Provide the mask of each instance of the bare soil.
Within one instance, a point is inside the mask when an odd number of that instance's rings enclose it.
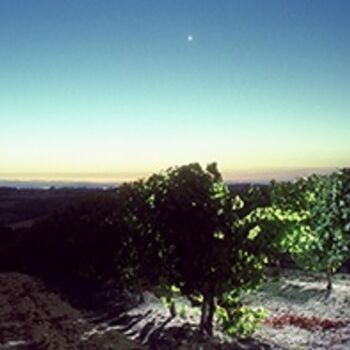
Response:
[[[169,350],[223,350],[244,349],[248,350],[271,349],[336,349],[341,350],[350,349],[350,275],[339,274],[334,277],[334,287],[331,292],[327,291],[324,276],[290,270],[284,272],[280,278],[269,277],[260,290],[245,297],[245,302],[254,307],[264,307],[269,313],[266,320],[250,339],[230,341],[221,334],[220,329],[216,327],[215,337],[200,336],[197,330],[199,310],[192,307],[184,298],[176,301],[178,313],[176,317],[171,316],[169,311],[151,291],[143,291],[143,302],[137,296],[119,288],[113,281],[91,288],[80,283],[75,284],[65,281],[54,288],[35,278],[19,273],[0,273],[0,350],[11,349],[41,350],[46,349],[109,349],[130,350],[134,349]]]
[[[102,334],[96,333],[90,334],[93,325],[84,320],[80,312],[62,300],[59,296],[47,289],[42,282],[29,276],[17,273],[1,273],[0,278],[0,350],[10,349],[47,350],[79,349],[142,350],[143,347],[121,335],[118,331],[108,332]]]
[[[300,350],[305,349],[329,349],[346,350],[350,349],[350,278],[348,274],[338,274],[334,276],[334,282],[332,291],[326,290],[326,280],[323,274],[310,273],[294,270],[285,270],[280,278],[269,278],[260,290],[246,299],[250,304],[256,306],[262,306],[269,311],[269,316],[265,323],[256,331],[255,335],[258,339],[271,341],[290,349]]]

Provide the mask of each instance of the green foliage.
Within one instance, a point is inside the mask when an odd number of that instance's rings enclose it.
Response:
[[[308,222],[299,238],[298,245],[302,247],[302,251],[298,255],[302,265],[311,270],[326,271],[333,273],[341,266],[348,254],[347,245],[347,241],[340,221],[338,204],[339,186],[338,178],[335,174],[330,176],[318,177],[315,176],[309,179],[311,190],[310,188],[309,208],[310,216]]]
[[[227,187],[223,182],[215,165],[209,165],[205,171],[197,163],[177,168],[170,168],[164,173],[152,176],[146,183],[147,187],[151,189],[151,196],[149,201],[152,205],[153,227],[153,235],[161,237],[164,248],[162,257],[164,270],[163,275],[169,283],[178,286],[183,294],[192,299],[203,295],[202,308],[202,319],[201,326],[210,334],[213,314],[215,309],[214,298],[232,289],[251,288],[255,286],[260,282],[264,265],[261,259],[264,255],[261,251],[255,237],[249,236],[251,225],[246,223],[240,215],[243,203],[239,197],[232,195]]]
[[[154,232],[153,225],[153,210],[152,193],[150,189],[143,180],[133,182],[123,184],[117,191],[116,196],[119,206],[114,208],[110,218],[110,222],[112,231],[122,231],[124,239],[119,249],[118,267],[123,267],[121,277],[127,280],[128,285],[139,285],[141,280],[153,285],[158,284],[163,274],[163,255],[162,238]]]
[[[232,337],[246,337],[251,336],[259,325],[267,316],[267,311],[261,308],[255,309],[241,304],[239,296],[235,293],[226,293],[222,295],[216,311],[216,317],[219,324],[225,332],[227,334]]]
[[[348,175],[346,171],[322,176],[314,175],[307,178],[301,178],[294,182],[289,182],[274,184],[272,195],[272,206],[266,210],[270,213],[259,213],[260,225],[265,225],[265,229],[272,233],[274,245],[280,252],[288,252],[297,264],[312,271],[323,271],[327,272],[328,277],[338,269],[348,256],[348,250],[349,236],[346,229],[347,211],[349,207],[345,200],[346,196]]]
[[[259,208],[254,209],[245,219],[248,222],[256,225],[253,232],[264,232],[264,234],[259,237],[261,244],[265,246],[266,257],[269,258],[278,257],[279,254],[289,251],[289,248],[293,246],[294,242],[293,237],[297,234],[300,227],[300,223],[305,219],[305,213],[292,211],[288,209],[283,210],[273,205],[269,207]]]
[[[258,208],[265,208],[271,206],[271,194],[272,186],[264,186],[250,185],[247,190],[243,191],[239,194],[245,204],[241,209],[241,216],[245,216],[249,214],[254,210]]]
[[[181,318],[186,319],[186,318],[188,314],[188,309],[187,305],[183,304],[181,304],[178,310],[178,313]]]
[[[155,293],[160,299],[162,303],[165,308],[169,309],[170,313],[172,317],[175,317],[177,313],[176,306],[176,300],[181,294],[179,288],[178,288],[174,285],[170,285],[166,283],[162,282],[155,288]]]
[[[344,168],[339,171],[337,175],[340,183],[338,209],[339,207],[339,213],[342,229],[349,237],[350,233],[350,168]]]

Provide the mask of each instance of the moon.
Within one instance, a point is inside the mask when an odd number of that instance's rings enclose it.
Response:
[[[187,37],[187,41],[191,42],[192,40],[193,42],[193,36],[192,35],[188,35]]]

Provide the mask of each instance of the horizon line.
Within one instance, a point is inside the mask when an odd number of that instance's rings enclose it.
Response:
[[[8,173],[0,174],[0,182],[37,183],[35,182],[50,183],[66,183],[77,184],[81,183],[92,184],[120,184],[126,182],[130,182],[149,177],[153,174],[161,172],[166,169],[156,172],[141,172],[127,173],[129,172],[93,173],[89,172],[83,173],[62,173],[58,172],[54,173]],[[299,168],[279,167],[280,168],[260,169],[251,169],[221,170],[225,183],[268,183],[273,180],[282,181],[289,181],[298,178],[312,175],[313,174],[325,174],[330,173],[344,167],[303,167]]]

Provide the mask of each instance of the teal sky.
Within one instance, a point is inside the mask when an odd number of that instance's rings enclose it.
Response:
[[[2,0],[0,4],[0,179],[15,179],[124,180],[146,175],[171,166],[197,161],[204,165],[216,160],[227,180],[243,180],[293,177],[313,171],[321,172],[350,165],[350,2],[346,0],[241,0]]]

